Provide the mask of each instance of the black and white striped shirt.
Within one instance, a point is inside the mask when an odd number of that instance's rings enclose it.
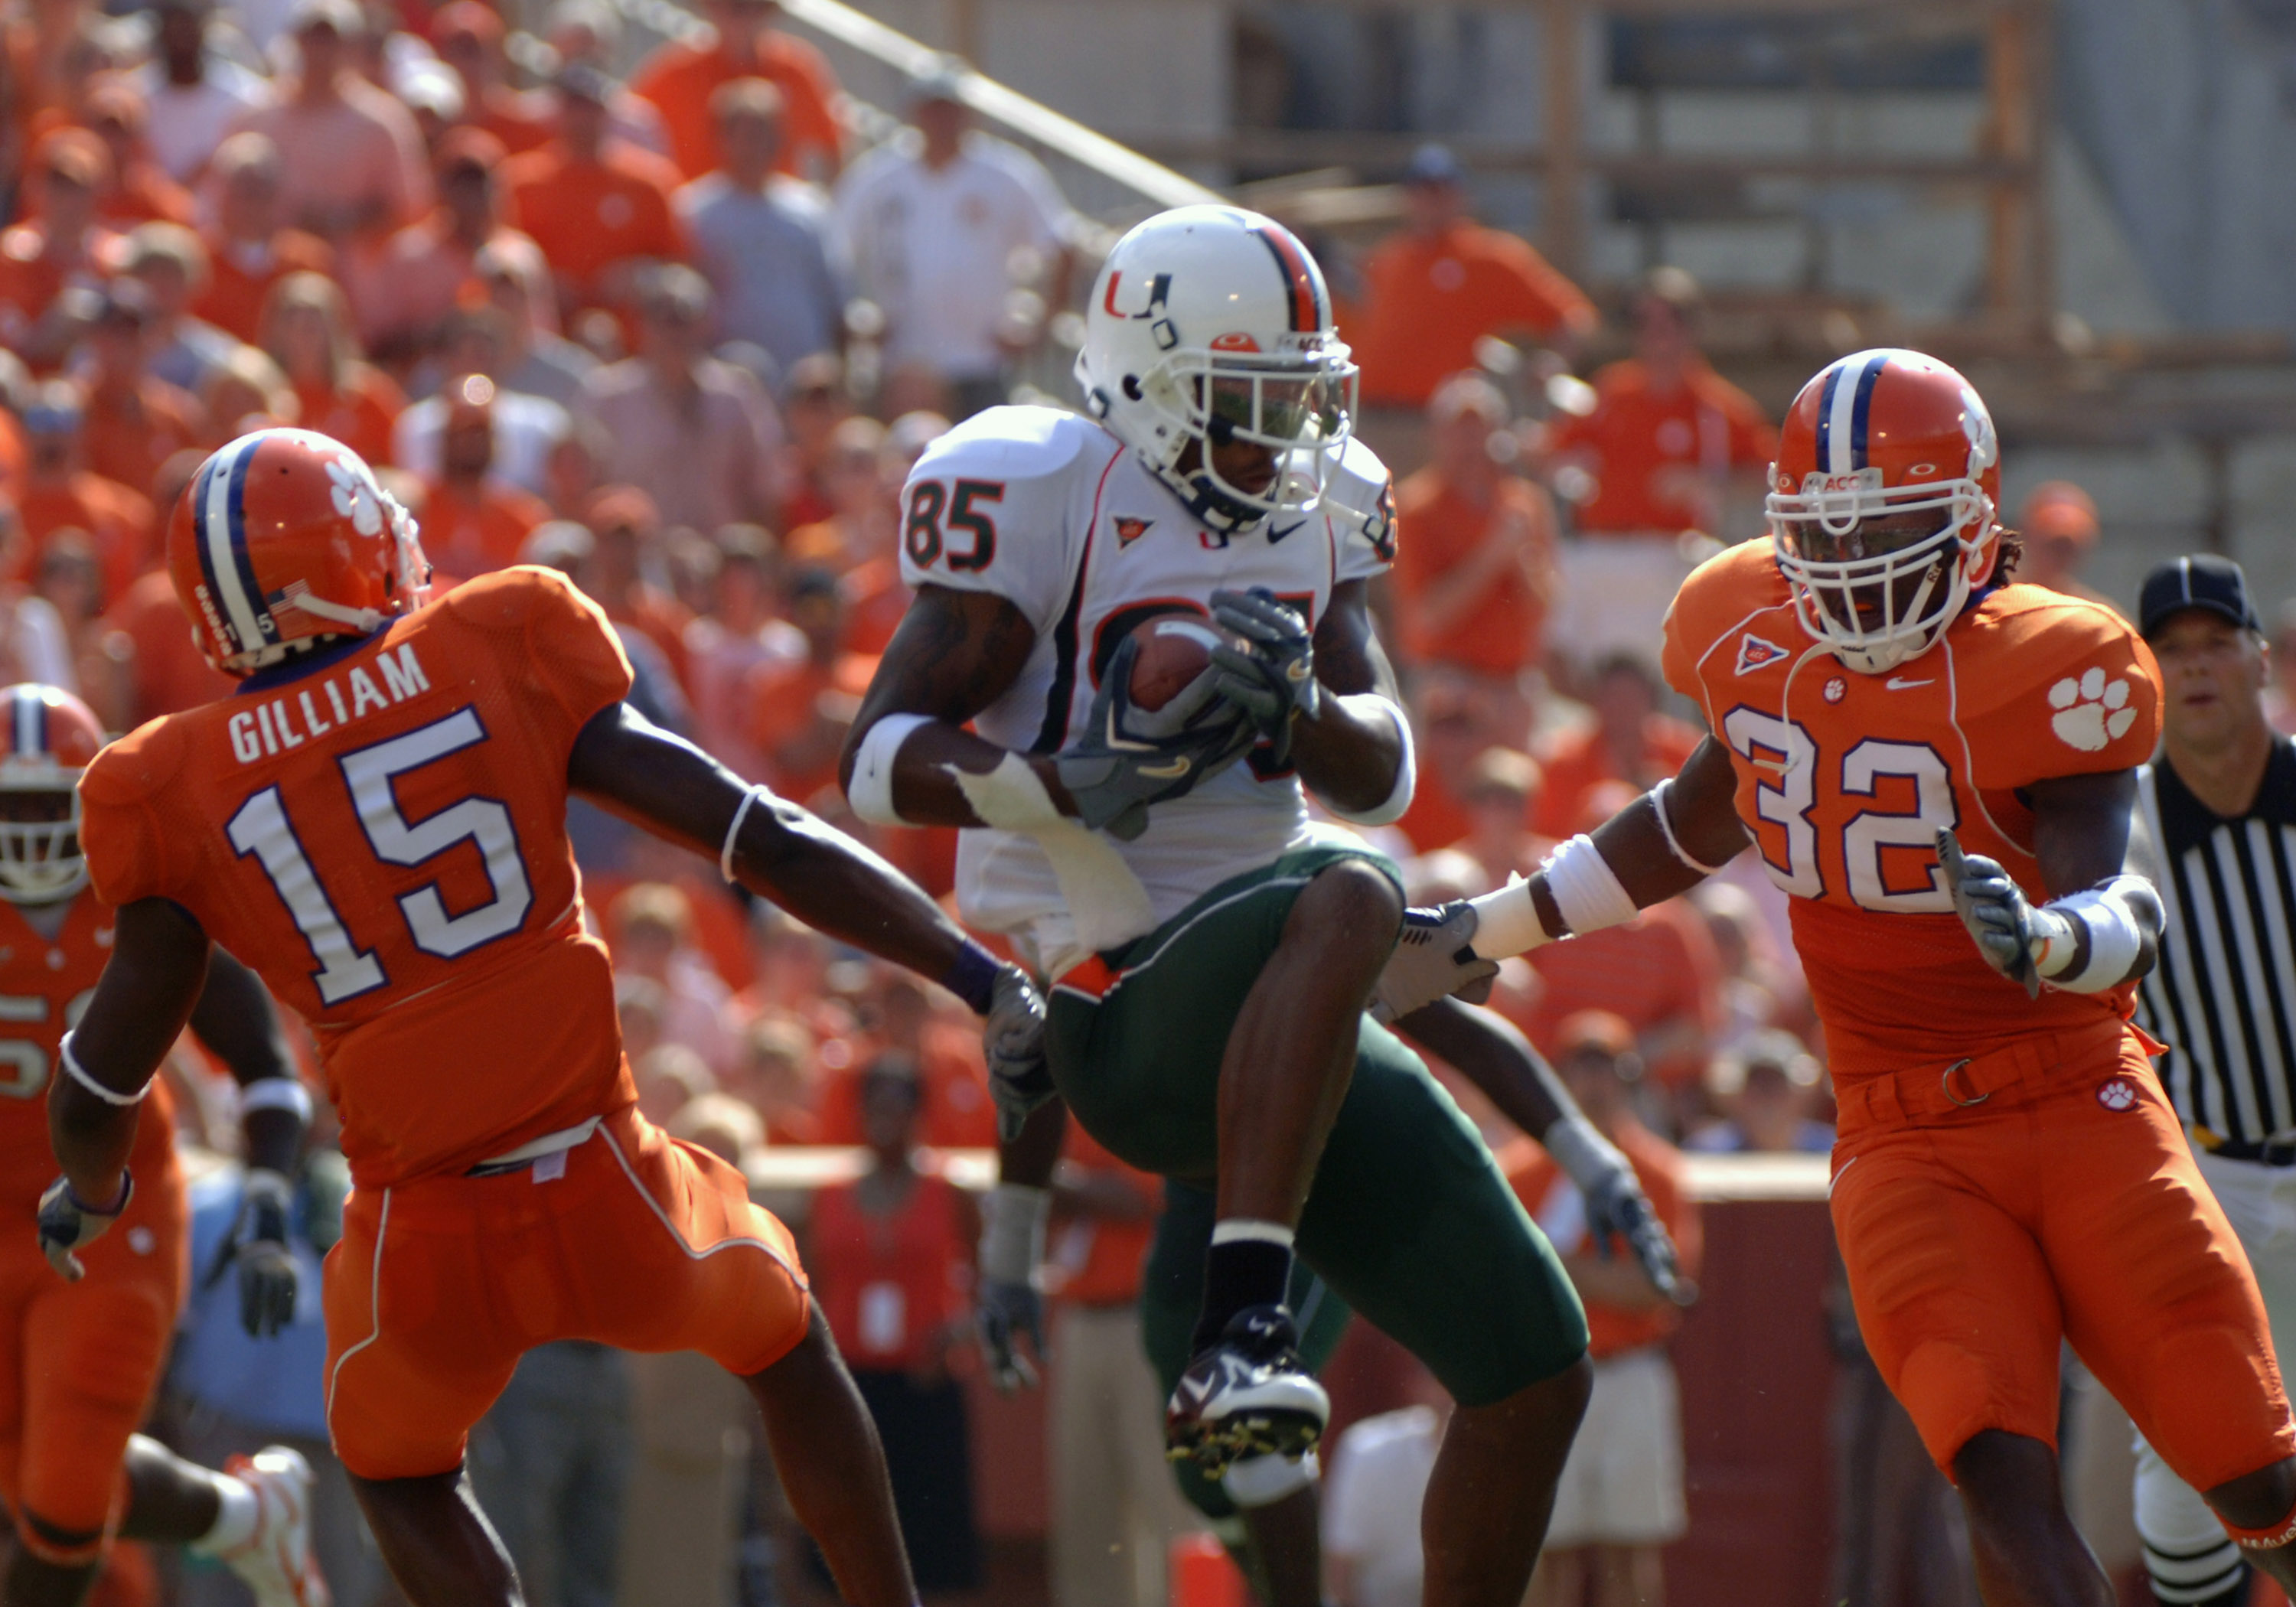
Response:
[[[2218,816],[2192,793],[2164,758],[2141,767],[2130,865],[2152,878],[2167,907],[2167,924],[2157,966],[2139,985],[2138,1021],[2170,1048],[2155,1064],[2180,1118],[2213,1148],[2217,1141],[2239,1146],[2296,1140],[2296,742],[2276,736],[2262,783],[2247,814],[2234,820]]]

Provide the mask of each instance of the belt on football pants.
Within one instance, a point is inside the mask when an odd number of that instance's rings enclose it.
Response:
[[[549,1157],[562,1154],[587,1141],[597,1130],[603,1118],[594,1116],[576,1126],[543,1135],[496,1157],[487,1159],[471,1167],[463,1175],[468,1177],[487,1177],[525,1170]]]
[[[1980,1106],[2006,1087],[2048,1072],[2075,1054],[2095,1048],[2102,1038],[2117,1039],[2128,1029],[2126,1022],[2113,1019],[2075,1031],[2028,1037],[1978,1055],[1878,1074],[1845,1083],[1837,1089],[1837,1104],[1844,1127],[1859,1119],[1879,1124],[1950,1115],[1957,1110]]]
[[[2203,1153],[2213,1159],[2250,1162],[2274,1168],[2296,1167],[2296,1139],[2280,1139],[2264,1142],[2223,1141],[2212,1146],[2196,1136],[2196,1143]]]

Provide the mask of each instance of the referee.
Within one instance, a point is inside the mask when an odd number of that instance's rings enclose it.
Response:
[[[2128,866],[2154,881],[2169,914],[2156,967],[2139,985],[2138,1020],[2170,1048],[2157,1062],[2161,1082],[2190,1134],[2200,1168],[2247,1250],[2282,1354],[2296,1354],[2296,745],[2270,728],[2262,696],[2268,679],[2262,628],[2238,565],[2210,554],[2165,562],[2148,574],[2140,596],[2139,629],[2158,659],[2166,690],[2162,752],[2140,772]],[[2248,1569],[2207,1505],[2140,1442],[2135,1494],[2136,1528],[2155,1595],[2161,1603],[2228,1607],[2247,1598]]]

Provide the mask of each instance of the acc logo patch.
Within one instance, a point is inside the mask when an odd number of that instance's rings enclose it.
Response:
[[[1119,549],[1127,548],[1144,535],[1152,525],[1153,521],[1119,516],[1113,521],[1119,543]]]
[[[2051,729],[2062,741],[2083,752],[2098,752],[2127,733],[2136,718],[2137,711],[2129,706],[2130,688],[2125,678],[2108,678],[2103,668],[2092,667],[2077,679],[2066,676],[2048,689],[2047,699],[2054,712],[2050,722]]]
[[[1741,676],[1788,657],[1785,648],[1750,633],[1742,636],[1734,673]]]
[[[2140,1100],[2139,1091],[2130,1079],[2116,1076],[2106,1080],[2097,1087],[2096,1100],[2102,1107],[2111,1111],[2125,1111],[2135,1108]]]

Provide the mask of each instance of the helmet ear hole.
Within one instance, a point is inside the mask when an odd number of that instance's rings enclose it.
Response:
[[[1121,382],[1121,388],[1128,399],[1137,402],[1144,399],[1144,394],[1136,375],[1126,374]]]

